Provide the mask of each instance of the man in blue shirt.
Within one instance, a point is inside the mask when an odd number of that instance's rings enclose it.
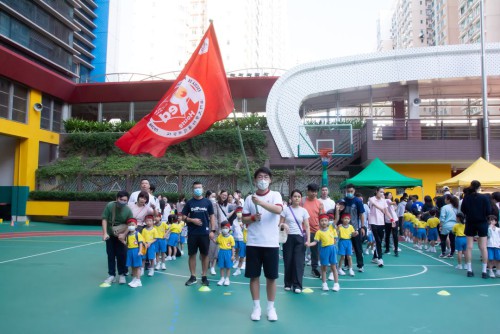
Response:
[[[348,213],[351,215],[351,219],[350,223],[358,233],[357,235],[351,238],[352,245],[355,252],[358,270],[360,272],[364,272],[364,265],[362,247],[362,241],[366,233],[365,229],[363,226],[365,211],[362,201],[358,198],[355,197],[355,188],[353,184],[346,184],[346,191],[344,200],[345,202],[345,208],[344,213]]]

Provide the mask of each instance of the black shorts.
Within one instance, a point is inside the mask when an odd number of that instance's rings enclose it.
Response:
[[[465,230],[465,235],[469,237],[473,237],[477,236],[482,237],[487,237],[488,229],[488,224],[489,223],[486,222],[482,223],[466,223]]]
[[[250,278],[255,278],[261,276],[261,272],[262,266],[264,270],[264,274],[267,279],[278,279],[279,253],[279,248],[270,247],[266,247],[246,246],[246,262],[245,277]]]
[[[188,249],[188,254],[189,256],[197,254],[197,253],[199,249],[200,254],[203,255],[208,255],[209,247],[209,235],[188,235],[187,243]]]

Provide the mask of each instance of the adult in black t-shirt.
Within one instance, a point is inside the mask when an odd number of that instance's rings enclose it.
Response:
[[[183,219],[186,223],[188,228],[188,244],[189,268],[191,275],[185,285],[192,285],[197,282],[196,275],[196,255],[199,249],[201,258],[202,268],[202,284],[208,287],[209,283],[206,274],[208,267],[208,254],[210,239],[214,239],[214,234],[216,227],[213,205],[208,199],[203,197],[203,185],[199,182],[195,181],[193,184],[193,198],[186,203],[182,211]]]

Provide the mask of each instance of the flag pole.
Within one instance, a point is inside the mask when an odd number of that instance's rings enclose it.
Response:
[[[253,191],[254,190],[252,184],[253,184],[250,172],[247,158],[242,138],[241,132],[238,121],[236,116],[235,109],[233,109],[234,122],[235,122],[236,127],[238,135],[240,146],[242,153],[246,170],[246,172],[250,188]],[[259,206],[255,205],[257,215],[259,212],[258,207]]]

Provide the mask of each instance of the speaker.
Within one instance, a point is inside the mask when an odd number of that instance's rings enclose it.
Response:
[[[40,103],[36,103],[33,105],[33,109],[38,112],[41,112],[43,108],[43,105]]]
[[[421,101],[421,99],[420,98],[416,98],[413,100],[413,104],[416,105],[420,105]]]

